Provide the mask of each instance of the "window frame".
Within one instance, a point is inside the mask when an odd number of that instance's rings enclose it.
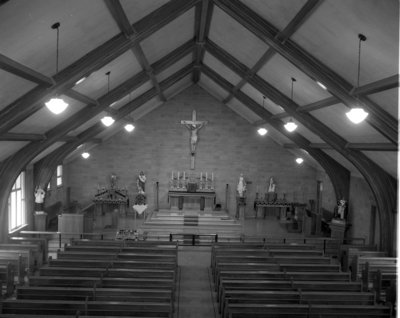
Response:
[[[13,232],[17,230],[26,224],[27,220],[26,209],[26,204],[25,181],[25,171],[22,171],[17,178],[11,189],[10,194],[8,200],[8,229],[9,233]]]

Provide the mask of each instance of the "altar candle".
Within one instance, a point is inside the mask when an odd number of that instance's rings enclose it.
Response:
[[[202,181],[202,171],[200,174],[200,178]]]
[[[179,170],[178,173],[177,177],[179,181],[180,174]]]
[[[171,180],[173,180],[173,172],[172,170],[171,176]]]
[[[212,176],[211,180],[213,181],[213,173],[212,171]]]
[[[183,179],[185,179],[185,170],[183,173]]]
[[[206,181],[208,177],[208,173],[206,171]]]

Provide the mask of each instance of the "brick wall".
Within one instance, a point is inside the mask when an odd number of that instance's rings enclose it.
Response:
[[[315,199],[317,171],[306,164],[300,165],[296,164],[294,156],[267,136],[262,137],[257,134],[255,127],[196,85],[195,84],[139,120],[133,133],[129,134],[122,130],[92,150],[89,160],[76,159],[65,166],[67,185],[71,187],[71,200],[77,200],[84,205],[90,202],[97,190],[97,185],[104,186],[109,185],[109,177],[113,172],[119,177],[118,186],[127,187],[132,201],[136,192],[136,177],[142,169],[147,175],[146,191],[150,210],[154,205],[155,199],[154,193],[155,183],[159,182],[160,193],[159,198],[160,208],[168,207],[167,199],[168,183],[171,177],[171,171],[190,171],[189,132],[179,121],[191,119],[192,109],[196,110],[198,120],[209,120],[208,124],[200,130],[197,148],[195,172],[213,172],[216,184],[217,202],[225,207],[225,194],[226,184],[229,184],[229,193],[228,208],[232,214],[234,210],[235,190],[240,173],[244,174],[246,180],[253,182],[248,187],[248,202],[251,206],[257,187],[261,193],[265,190],[269,178],[274,176],[279,199],[285,193],[288,200],[306,202],[310,199]]]

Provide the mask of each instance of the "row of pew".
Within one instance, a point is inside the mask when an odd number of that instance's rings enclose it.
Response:
[[[177,260],[178,245],[171,242],[145,242],[102,240],[73,240],[57,253],[57,257],[49,259],[47,263],[39,266],[35,272],[30,274],[26,284],[17,286],[15,292],[15,299],[9,298],[2,300],[0,304],[0,317],[7,317],[97,317],[173,317],[178,269]]]
[[[301,244],[223,243],[217,243],[212,247],[211,266],[219,311],[222,318],[273,317],[391,317],[392,306],[377,304],[375,293],[363,291],[361,281],[352,281],[350,272],[341,271],[341,265],[310,244]]]

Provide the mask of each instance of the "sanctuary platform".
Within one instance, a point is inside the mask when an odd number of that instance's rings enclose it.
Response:
[[[191,234],[210,234],[229,235],[236,236],[242,234],[242,223],[230,216],[226,212],[220,211],[216,211],[208,212],[204,211],[186,210],[173,211],[169,210],[161,210],[157,212],[155,210],[141,226],[141,229],[149,234],[168,234],[172,232],[176,233]]]

